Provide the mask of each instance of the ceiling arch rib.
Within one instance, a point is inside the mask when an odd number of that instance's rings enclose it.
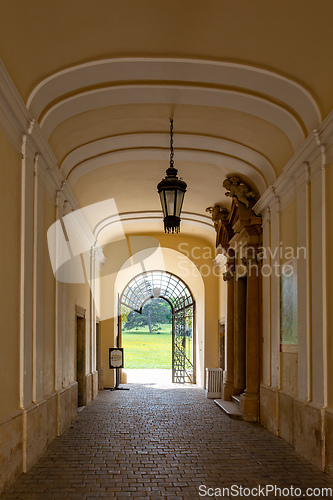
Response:
[[[84,145],[71,152],[64,160],[61,166],[61,171],[66,179],[72,171],[73,172],[81,167],[83,163],[91,159],[120,150],[145,148],[154,148],[163,149],[168,148],[170,139],[168,134],[154,133],[145,133],[143,134],[127,134],[105,138]],[[176,154],[178,149],[216,153],[232,157],[246,163],[255,168],[261,173],[265,180],[266,187],[273,184],[276,178],[276,175],[270,162],[262,155],[256,151],[250,148],[229,140],[205,136],[185,134],[178,134],[174,139],[174,143]]]
[[[193,82],[214,86],[222,86],[238,89],[245,89],[249,92],[265,95],[269,98],[281,102],[284,106],[293,110],[302,120],[308,133],[317,128],[321,121],[321,115],[317,103],[306,89],[294,81],[273,72],[250,66],[233,63],[214,61],[187,59],[153,58],[121,58],[89,62],[81,65],[74,66],[56,73],[45,79],[37,85],[28,98],[27,105],[34,118],[39,120],[45,109],[53,102],[70,93],[76,94],[81,89],[104,84],[106,82],[124,82],[143,81],[160,82],[164,81],[189,83]]]
[[[140,160],[164,160],[167,164],[169,157],[169,149],[164,150],[151,148],[134,148],[129,150],[110,152],[84,161],[68,175],[67,181],[73,187],[79,179],[88,173],[96,169],[109,165],[125,162]],[[177,152],[177,162],[182,161],[203,164],[210,164],[226,168],[232,173],[236,172],[242,174],[251,179],[261,195],[264,193],[268,186],[262,174],[252,166],[241,160],[220,153],[184,150],[179,149]]]
[[[53,105],[45,114],[41,120],[40,125],[45,135],[48,139],[56,127],[69,118],[87,111],[102,108],[106,105],[135,104],[169,104],[201,106],[206,106],[229,109],[243,112],[265,120],[274,125],[287,135],[295,151],[304,142],[305,134],[301,124],[289,110],[262,97],[232,90],[176,85],[145,85],[124,85],[86,91],[74,96],[68,97]]]
[[[161,211],[151,211],[149,212],[133,212],[120,214],[116,216],[109,216],[101,220],[95,227],[93,233],[96,239],[102,245],[117,238],[124,233],[119,230],[125,226],[130,227],[130,234],[135,233],[136,222],[140,222],[140,228],[149,232],[159,232],[163,230],[163,215]],[[215,243],[216,234],[212,220],[210,216],[204,216],[198,213],[182,212],[181,225],[183,234],[197,234],[197,230],[209,241],[213,244]]]

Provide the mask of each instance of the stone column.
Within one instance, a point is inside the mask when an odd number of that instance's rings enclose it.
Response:
[[[228,258],[227,271],[223,276],[223,280],[227,282],[227,308],[226,321],[225,344],[225,370],[223,374],[223,380],[221,396],[223,400],[231,400],[231,397],[234,393],[234,257],[233,255]]]
[[[247,296],[246,329],[246,388],[240,399],[240,410],[245,421],[258,421],[260,370],[260,316],[259,312],[260,294],[260,280],[259,276],[260,272],[259,265],[254,255],[252,258],[247,258],[243,259],[243,263],[247,265]]]

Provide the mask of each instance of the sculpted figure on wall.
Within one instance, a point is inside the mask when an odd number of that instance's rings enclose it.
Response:
[[[225,193],[227,197],[228,196],[235,198],[242,203],[248,208],[250,204],[249,200],[255,198],[255,194],[245,183],[241,182],[238,177],[234,176],[235,177],[227,177],[223,182],[223,187],[228,191]]]
[[[217,232],[218,228],[219,222],[221,220],[225,220],[228,218],[229,214],[229,210],[225,208],[218,204],[213,205],[215,206],[211,206],[207,208],[206,207],[206,212],[212,213],[211,214],[212,220],[214,223],[214,227]]]

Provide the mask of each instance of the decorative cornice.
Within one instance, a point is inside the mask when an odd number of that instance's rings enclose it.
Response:
[[[278,201],[278,197],[276,193],[274,187],[270,186],[261,197],[255,205],[254,204],[253,210],[257,215],[261,214],[265,209],[270,209],[275,202]]]
[[[293,200],[296,195],[297,189],[299,186],[298,180],[304,170],[308,171],[309,165],[312,178],[319,169],[323,168],[333,161],[333,111],[330,113],[318,129],[313,131],[307,138],[299,149],[287,163],[278,179],[265,192],[253,208],[256,214],[261,214],[268,207],[270,209],[276,200],[280,200],[280,210]],[[304,174],[304,182],[308,182],[308,176]]]
[[[21,151],[22,139],[23,135],[29,133],[29,127],[32,121],[32,119],[19,94],[1,60],[0,61],[0,124],[5,133],[12,144],[19,152]]]

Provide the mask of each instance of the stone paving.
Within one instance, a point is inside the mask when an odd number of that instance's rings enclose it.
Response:
[[[273,499],[274,495],[266,492],[265,486],[281,488],[281,497],[286,498],[295,498],[295,491],[299,494],[301,490],[283,490],[282,488],[301,488],[304,495],[307,488],[333,488],[333,479],[322,473],[300,456],[287,444],[258,425],[228,419],[212,400],[207,399],[203,390],[191,387],[130,384],[131,391],[102,391],[96,400],[82,410],[70,428],[50,445],[47,452],[27,474],[23,474],[14,485],[1,496],[1,500],[18,499],[54,499],[133,498],[137,500],[151,498],[171,499],[192,498],[241,498],[240,492],[248,498],[256,498],[256,492]],[[316,489],[316,498],[327,498],[326,492],[320,494]],[[250,492],[239,488],[259,488],[263,490]],[[275,490],[275,496],[279,497],[280,490]]]

